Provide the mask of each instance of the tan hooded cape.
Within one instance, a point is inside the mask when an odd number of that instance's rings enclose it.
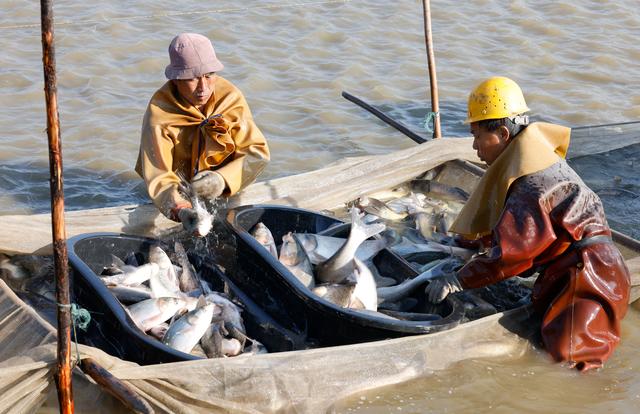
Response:
[[[144,117],[139,154],[135,170],[145,181],[150,197],[162,213],[169,217],[171,209],[179,205],[189,204],[178,193],[179,174],[189,181],[197,171],[214,170],[222,175],[226,184],[225,197],[234,194],[251,183],[266,166],[270,156],[265,138],[254,122],[249,108],[242,94],[232,83],[221,77],[217,76],[212,96],[202,112],[181,98],[172,81],[166,82],[152,97]]]
[[[570,138],[570,128],[539,122],[530,125],[518,135],[514,139],[487,170],[477,187],[451,227],[450,231],[463,235],[467,238],[475,239],[489,234],[498,221],[504,206],[510,185],[520,177],[540,171],[554,164],[566,156]]]

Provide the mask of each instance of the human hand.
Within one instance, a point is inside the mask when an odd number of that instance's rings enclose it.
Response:
[[[450,293],[454,293],[463,290],[462,286],[458,280],[456,273],[449,273],[432,279],[425,289],[425,293],[429,301],[433,303],[441,303]]]
[[[200,172],[194,176],[191,182],[191,186],[196,195],[204,199],[212,200],[220,196],[223,192],[225,188],[225,182],[222,176],[216,172],[207,170]]]

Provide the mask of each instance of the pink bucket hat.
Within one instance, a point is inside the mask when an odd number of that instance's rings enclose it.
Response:
[[[217,59],[212,43],[208,38],[202,35],[193,33],[182,33],[175,37],[172,41],[169,47],[170,64],[165,68],[165,74],[168,79],[190,79],[202,76],[207,73],[221,71],[224,67],[222,63]]]

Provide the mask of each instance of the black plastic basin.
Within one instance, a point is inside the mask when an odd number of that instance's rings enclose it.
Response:
[[[465,313],[459,302],[448,299],[436,306],[428,304],[422,288],[413,293],[418,301],[418,307],[440,315],[442,319],[431,321],[395,320],[340,307],[317,296],[299,282],[287,268],[277,260],[251,236],[250,232],[259,221],[263,223],[271,230],[277,245],[281,244],[283,235],[289,232],[323,233],[347,237],[349,233],[349,225],[345,226],[341,220],[311,211],[297,208],[268,205],[252,205],[230,209],[227,213],[226,224],[236,237],[236,264],[227,276],[269,314],[286,327],[307,336],[311,342],[321,346],[328,346],[363,342],[407,335],[431,333],[452,328],[459,324]],[[373,259],[381,275],[394,278],[399,282],[417,274],[402,258],[384,248]]]
[[[167,252],[173,249],[154,239],[110,233],[94,233],[75,236],[67,241],[69,261],[74,271],[72,281],[72,301],[82,307],[90,311],[91,319],[87,331],[76,330],[80,342],[99,348],[110,354],[142,365],[198,359],[198,357],[178,351],[143,333],[137,328],[120,303],[97,276],[105,266],[111,263],[111,254],[123,258],[133,252],[147,258],[150,245],[159,243]],[[205,258],[191,257],[193,263],[203,279],[209,282],[216,291],[223,291],[225,282],[233,295],[238,298],[244,307],[242,314],[248,335],[263,343],[270,352],[287,351],[305,347],[304,339],[282,327],[258,306],[221,272],[217,266]]]

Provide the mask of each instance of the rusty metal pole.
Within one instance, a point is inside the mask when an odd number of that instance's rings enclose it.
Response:
[[[429,0],[423,0],[423,11],[426,47],[427,53],[430,84],[432,111],[434,114],[434,127],[433,138],[440,138],[441,134],[438,95],[435,61],[433,49],[432,38],[430,2]]]
[[[68,262],[64,214],[63,173],[58,110],[53,25],[53,15],[52,0],[41,0],[41,25],[43,56],[44,84],[47,119],[47,130],[49,149],[51,204],[51,210],[54,264],[55,268],[56,288],[58,337],[57,346],[57,369],[55,374],[60,412],[65,414],[74,412],[74,407],[72,390],[70,354],[71,346],[71,317],[69,283]]]

